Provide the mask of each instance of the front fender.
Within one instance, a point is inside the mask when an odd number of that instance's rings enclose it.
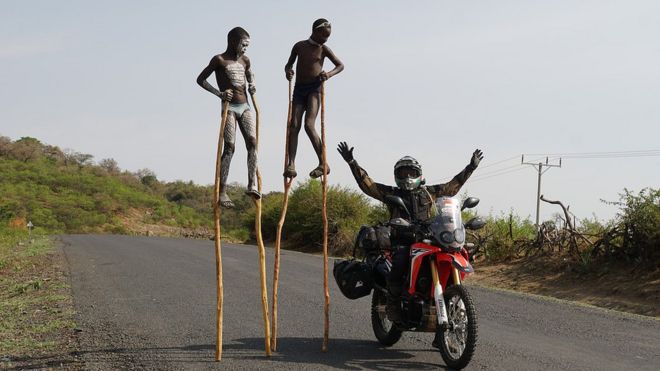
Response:
[[[473,268],[467,259],[463,256],[459,254],[451,254],[452,262],[453,266],[457,268],[458,270],[467,274],[470,274],[474,272]]]
[[[455,267],[460,271],[469,274],[474,272],[473,268],[467,259],[458,253],[454,254],[450,253],[443,253],[437,255],[438,263],[448,263]]]
[[[455,267],[460,273],[461,278],[462,280],[465,276],[474,272],[473,268],[467,259],[458,253],[442,253],[436,255],[436,262],[438,265],[440,283],[445,291],[446,289],[451,272],[451,267]]]

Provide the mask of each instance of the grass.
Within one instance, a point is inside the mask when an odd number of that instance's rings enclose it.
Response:
[[[0,360],[0,368],[16,366],[16,360],[28,360],[32,357],[57,354],[68,354],[75,345],[72,334],[75,327],[70,290],[62,270],[61,258],[54,249],[54,243],[49,237],[40,233],[33,234],[30,239],[26,230],[0,227]]]

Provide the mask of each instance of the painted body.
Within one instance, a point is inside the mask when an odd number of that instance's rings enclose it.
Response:
[[[228,44],[227,49],[224,53],[214,56],[198,76],[197,82],[201,87],[220,98],[229,106],[224,132],[224,146],[222,154],[221,189],[220,202],[221,206],[230,208],[235,206],[226,193],[226,186],[230,167],[235,148],[237,125],[244,138],[248,154],[247,162],[248,170],[248,184],[246,193],[257,200],[262,196],[257,189],[256,171],[257,167],[257,156],[256,127],[253,113],[249,106],[247,92],[252,94],[256,93],[256,88],[249,58],[244,54],[250,42],[249,34],[242,28],[238,27],[231,30],[228,36]],[[215,74],[217,89],[206,80],[213,74]]]

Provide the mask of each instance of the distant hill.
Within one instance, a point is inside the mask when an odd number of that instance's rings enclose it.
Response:
[[[0,136],[0,225],[24,226],[28,220],[48,233],[110,233],[205,237],[213,236],[212,219],[213,185],[201,186],[190,181],[162,182],[149,168],[132,172],[121,170],[114,159],[105,159],[95,162],[92,155],[77,152],[42,143],[37,138],[25,137],[13,141],[9,138]],[[386,219],[385,207],[371,204],[362,193],[342,187],[330,186],[328,192],[328,208],[330,251],[341,255],[351,250],[354,236],[361,225]],[[283,232],[284,240],[290,247],[320,252],[322,239],[321,208],[321,183],[315,179],[300,182],[292,189],[287,220]],[[243,242],[254,238],[254,203],[244,193],[245,187],[237,183],[227,185],[227,191],[237,207],[222,211],[222,238]],[[277,222],[281,216],[282,192],[272,192],[264,195],[262,226],[263,235],[266,240],[274,239]]]
[[[17,220],[29,220],[36,226],[50,232],[81,233],[98,232],[172,235],[209,234],[212,223],[212,187],[195,185],[191,182],[160,182],[152,171],[145,169],[134,172],[122,171],[114,159],[103,159],[95,163],[92,155],[61,149],[55,146],[45,144],[34,138],[26,137],[13,141],[9,138],[0,136],[0,221],[4,224]],[[231,185],[232,190],[241,186]]]

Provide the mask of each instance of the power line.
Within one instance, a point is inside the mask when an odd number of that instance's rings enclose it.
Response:
[[[481,169],[491,167],[501,163],[515,159],[519,156],[515,155],[514,156],[492,163],[485,165],[480,167]]]
[[[577,152],[555,153],[543,153],[525,154],[522,156],[537,156],[529,161],[538,166],[538,162],[542,162],[546,157],[549,162],[563,158],[578,159],[599,159],[622,158],[649,157],[660,157],[660,150],[635,150],[633,151],[617,151],[595,152]],[[481,171],[470,178],[471,182],[479,181],[519,171],[517,163],[516,165],[507,165],[503,167],[491,169],[490,171],[483,173]],[[479,167],[478,170],[481,170],[505,163],[519,157],[516,155]],[[452,178],[445,178],[437,182],[448,182]]]
[[[625,158],[631,158],[652,157],[656,157],[660,156],[660,152],[658,153],[634,154],[630,154],[608,155],[578,155],[558,156],[554,156],[549,159],[556,159],[561,157],[565,158],[578,159],[602,159]]]
[[[618,151],[591,152],[577,152],[555,153],[530,153],[524,155],[533,156],[560,156],[564,157],[583,156],[607,156],[630,155],[651,155],[653,156],[660,155],[660,149],[653,149],[649,150],[640,150]]]
[[[520,165],[516,165],[517,168],[512,170],[505,171],[500,173],[488,176],[477,176],[473,178],[470,178],[470,182],[474,182],[496,177],[503,175],[520,171],[525,170],[525,168],[519,168],[518,166]]]
[[[476,170],[480,170],[504,163],[505,162],[513,160],[518,158],[518,155],[516,155],[485,165],[479,166]],[[493,174],[501,171],[510,169],[518,166],[517,164],[515,165],[508,166],[498,169],[493,169],[492,171],[474,176],[470,179],[476,179],[481,177],[487,175]],[[440,183],[444,183],[449,181],[453,178],[444,178],[437,181],[430,182],[429,184]]]

